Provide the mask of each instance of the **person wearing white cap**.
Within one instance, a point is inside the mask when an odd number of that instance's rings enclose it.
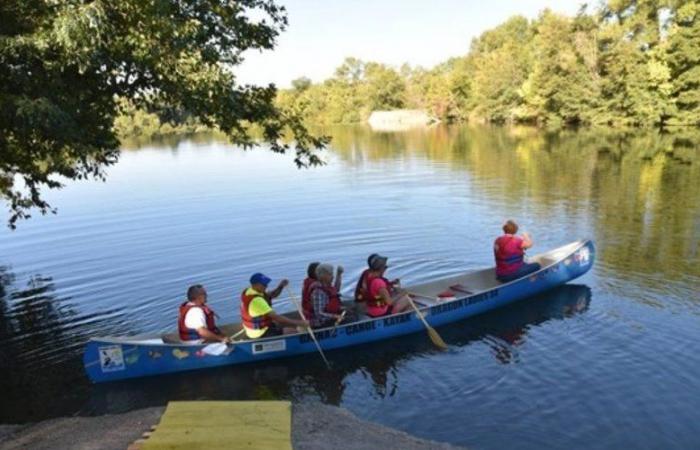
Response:
[[[316,328],[331,326],[345,319],[344,311],[339,292],[341,287],[343,267],[338,265],[334,284],[334,269],[332,265],[322,263],[315,266],[315,274],[316,280],[310,285],[308,298],[302,302],[305,318]]]

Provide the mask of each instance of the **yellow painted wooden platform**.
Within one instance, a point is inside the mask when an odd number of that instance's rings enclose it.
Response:
[[[286,449],[291,449],[291,403],[286,401],[190,401],[186,402],[170,402],[157,427],[140,446],[141,450],[184,449]]]

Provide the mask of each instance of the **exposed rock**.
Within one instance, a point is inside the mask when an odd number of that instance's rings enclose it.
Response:
[[[378,131],[403,131],[411,128],[422,127],[438,122],[437,118],[432,117],[423,110],[394,110],[390,111],[373,111],[367,120],[372,129]]]
[[[314,402],[293,403],[292,424],[292,437],[293,445],[296,450],[314,450],[337,449],[365,450],[386,449],[419,450],[455,450],[461,448],[445,443],[430,441],[418,438],[397,430],[360,419],[346,409]]]

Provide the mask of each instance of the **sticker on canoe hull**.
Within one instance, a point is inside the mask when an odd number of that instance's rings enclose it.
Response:
[[[590,251],[587,247],[583,247],[574,255],[574,259],[579,262],[580,265],[583,266],[588,264],[590,260]]]
[[[115,345],[111,346],[106,346],[98,347],[98,350],[100,358],[100,363],[102,372],[112,372],[125,370],[125,363],[122,349],[120,345]]]
[[[286,340],[278,340],[266,342],[257,343],[253,343],[252,348],[253,354],[258,354],[274,352],[285,351],[286,349]]]

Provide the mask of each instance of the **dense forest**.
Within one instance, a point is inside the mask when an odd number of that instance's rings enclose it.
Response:
[[[326,125],[363,122],[371,111],[404,108],[425,109],[441,120],[450,122],[471,121],[501,123],[528,123],[556,127],[572,125],[651,126],[700,125],[700,0],[610,0],[591,12],[584,6],[574,18],[544,10],[535,21],[517,15],[474,39],[467,55],[453,58],[431,69],[404,65],[398,68],[348,57],[329,80],[316,84],[303,77],[294,81],[291,89],[278,92],[278,101],[281,106],[297,111],[313,123]]]

